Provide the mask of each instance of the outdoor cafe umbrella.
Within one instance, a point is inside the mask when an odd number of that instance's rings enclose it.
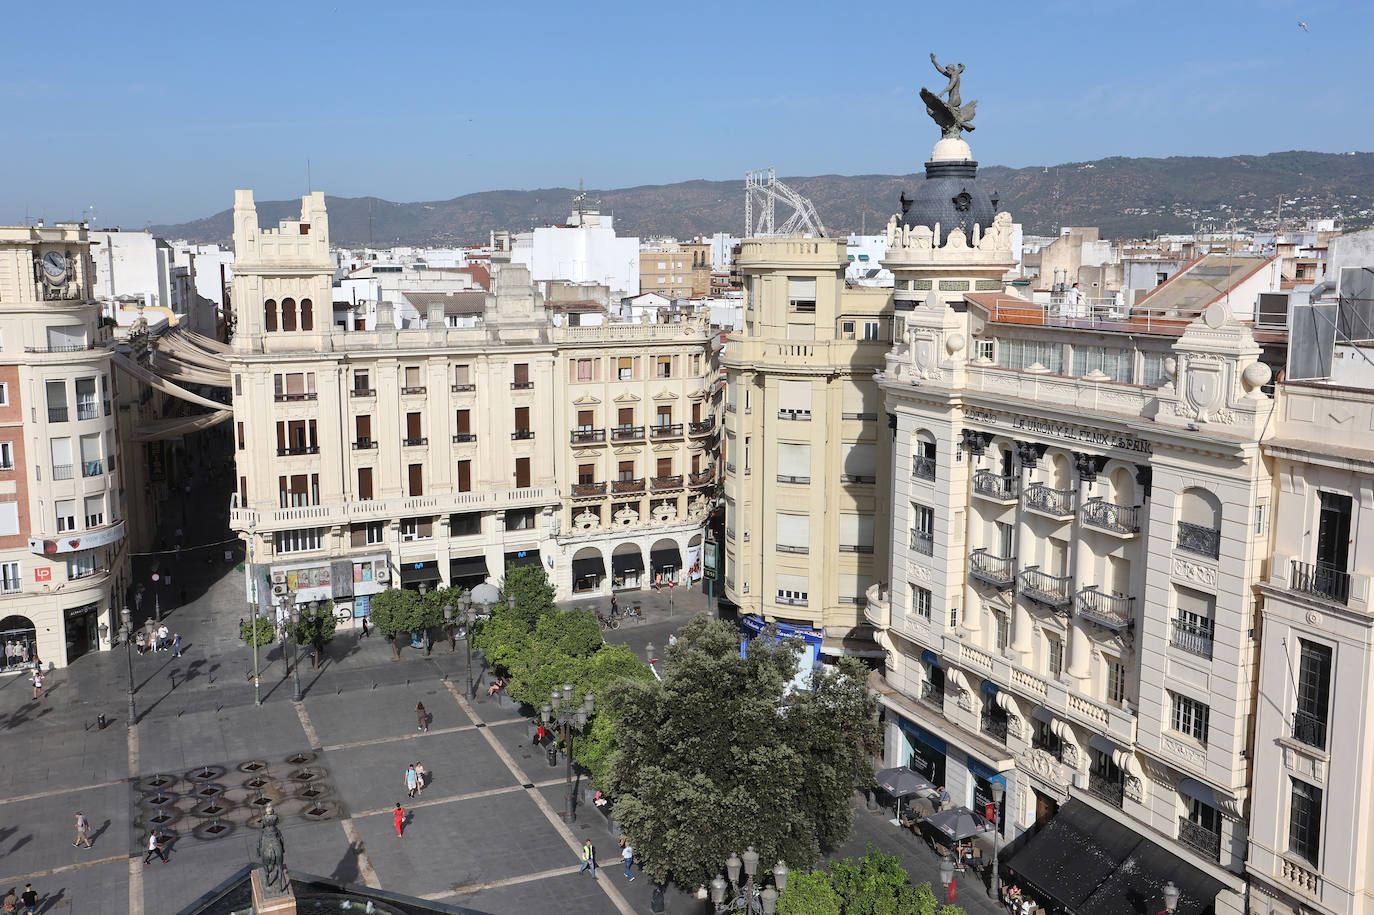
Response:
[[[900,820],[901,801],[903,797],[936,791],[936,786],[919,774],[906,766],[902,766],[879,771],[876,776],[877,784],[898,802],[897,815]]]
[[[973,813],[968,807],[961,806],[942,811],[927,818],[926,824],[954,843],[978,834],[992,831],[992,826],[987,821]]]

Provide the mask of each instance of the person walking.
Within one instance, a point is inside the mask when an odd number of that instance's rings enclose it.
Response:
[[[610,604],[610,612],[609,616],[613,620],[616,618],[619,612],[617,596],[612,593]]]
[[[405,781],[408,798],[415,798],[418,785],[418,776],[414,765],[409,765],[406,770],[405,777]]]
[[[597,879],[596,874],[596,868],[595,849],[590,839],[587,839],[582,849],[582,854],[583,864],[578,873],[590,870],[593,880]]]
[[[634,850],[632,845],[622,839],[623,846],[621,854],[624,865],[624,872],[629,881],[633,881],[635,877],[631,870],[633,861]]]
[[[43,677],[41,671],[36,669],[32,674],[33,695],[33,699],[40,698],[43,692]]]
[[[414,769],[416,774],[416,779],[417,795],[422,796],[423,789],[426,784],[427,772],[421,762],[417,761],[414,765]]]
[[[5,895],[0,903],[3,908],[3,912],[7,915],[16,912],[18,905],[18,900],[17,889],[11,888]]]
[[[428,728],[428,714],[422,702],[418,702],[415,709],[417,717],[418,730],[422,732],[427,732]]]
[[[92,847],[90,836],[91,829],[89,821],[82,812],[78,811],[75,815],[75,821],[74,825],[76,842],[75,840],[72,846],[77,847],[84,842],[85,846],[88,848]]]
[[[400,803],[396,803],[393,812],[393,821],[397,836],[400,837],[403,835],[403,829],[405,818],[405,813]]]
[[[160,837],[156,831],[151,831],[148,836],[145,857],[143,862],[146,866],[155,854],[161,859],[163,863],[168,863],[168,856]]]
[[[173,635],[172,645],[174,657],[182,657],[181,644],[181,638],[178,632]]]
[[[362,616],[362,638],[366,638],[370,637],[371,631],[370,633],[369,618],[366,616]]]
[[[24,907],[24,911],[25,915],[35,915],[38,903],[38,895],[30,883],[25,883],[25,890],[21,896],[20,900]]]

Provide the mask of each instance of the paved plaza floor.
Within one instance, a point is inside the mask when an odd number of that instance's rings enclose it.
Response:
[[[184,657],[165,652],[132,657],[138,723],[127,727],[127,656],[123,648],[85,657],[49,678],[47,696],[33,701],[28,682],[15,674],[0,679],[0,712],[7,760],[0,770],[0,893],[32,881],[46,913],[174,913],[254,858],[258,831],[227,814],[219,833],[189,833],[174,840],[168,863],[143,864],[141,846],[150,817],[165,814],[170,831],[208,821],[192,812],[254,803],[254,773],[310,773],[295,788],[319,787],[292,810],[316,809],[322,816],[286,815],[282,822],[289,868],[499,915],[530,912],[586,913],[649,912],[652,887],[648,878],[627,882],[619,865],[616,841],[597,812],[582,807],[571,824],[563,820],[565,769],[531,746],[529,729],[519,710],[485,694],[486,668],[475,657],[476,696],[469,696],[466,646],[439,643],[430,657],[407,647],[398,663],[383,638],[341,631],[318,671],[303,658],[300,704],[277,645],[260,656],[262,706],[254,706],[251,653],[235,636],[243,595],[242,572],[219,566],[203,572],[184,605],[167,615],[168,626],[183,636]],[[705,594],[677,591],[670,617],[666,593],[622,596],[621,605],[641,601],[646,618],[606,634],[644,654],[646,644],[665,645],[670,633],[707,607]],[[869,842],[904,853],[916,879],[935,877],[935,856],[857,802],[855,835],[840,854],[861,855]],[[433,774],[429,785],[414,802],[405,797],[404,768],[417,760]],[[605,866],[596,882],[578,872],[580,845],[591,837]],[[74,848],[71,823],[80,809],[94,827],[94,848]],[[693,895],[669,888],[667,911],[694,914],[706,909]],[[975,912],[993,912],[982,886],[962,885],[960,902]],[[411,814],[404,836],[396,837],[390,811],[399,800]],[[433,716],[429,732],[418,733],[413,707],[421,700]],[[585,600],[571,606],[604,606],[605,600]]]

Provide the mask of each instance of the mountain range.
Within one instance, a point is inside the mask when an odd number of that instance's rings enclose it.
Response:
[[[1028,234],[1053,235],[1064,225],[1099,226],[1104,237],[1129,238],[1198,231],[1271,230],[1277,225],[1299,229],[1308,219],[1333,218],[1347,230],[1374,224],[1374,153],[1327,153],[1293,151],[1254,156],[1142,158],[1115,157],[1093,161],[1013,169],[996,165],[979,168],[979,179]],[[398,203],[374,197],[327,197],[331,242],[339,246],[448,245],[486,243],[490,230],[522,231],[567,220],[576,191],[568,187],[532,190],[493,190],[437,201]],[[741,234],[744,218],[744,181],[693,180],[680,183],[587,191],[589,200],[599,200],[602,212],[614,214],[618,235],[689,237],[717,232]],[[829,235],[882,231],[903,190],[910,191],[924,175],[790,176],[781,180],[811,199]],[[150,231],[163,237],[205,243],[228,243],[233,230],[229,209],[184,224],[151,226]],[[299,200],[257,202],[259,222],[267,227],[299,215]],[[779,223],[787,217],[779,207]]]

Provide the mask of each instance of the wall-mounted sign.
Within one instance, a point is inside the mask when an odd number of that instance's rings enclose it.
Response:
[[[47,582],[51,581],[52,575],[52,569],[45,567],[34,569],[34,578],[36,582]]]
[[[37,555],[49,555],[76,552],[105,546],[122,540],[125,535],[125,521],[120,521],[108,527],[92,531],[83,532],[74,536],[60,539],[50,540],[30,538],[28,544],[30,551]]]

